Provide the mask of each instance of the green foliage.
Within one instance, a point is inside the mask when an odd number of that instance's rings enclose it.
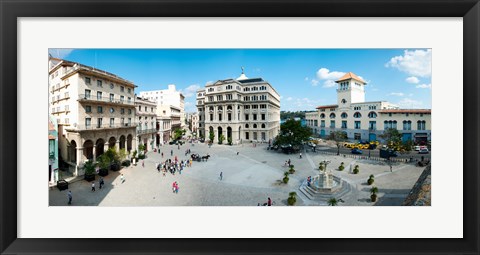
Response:
[[[283,181],[286,185],[288,183],[289,179],[289,178],[285,176],[283,179]]]
[[[279,145],[290,144],[293,146],[301,146],[302,142],[307,140],[313,134],[310,128],[302,126],[300,121],[296,121],[291,118],[281,125],[281,131],[279,135],[275,139],[274,145]]]
[[[320,162],[319,165],[319,169],[320,171],[324,171],[325,169],[325,167],[324,162]]]
[[[174,140],[179,140],[177,139],[183,138],[181,137],[185,134],[185,130],[181,129],[176,129],[174,132]]]
[[[343,171],[345,167],[344,166],[344,162],[341,162],[341,164],[338,169],[341,171]]]
[[[354,175],[355,174],[358,174],[359,172],[359,167],[360,166],[356,165],[353,170]]]
[[[97,158],[97,162],[98,166],[102,169],[108,169],[110,167],[111,159],[110,159],[108,154],[106,152],[98,157]]]
[[[232,138],[230,137],[227,139],[228,145],[232,145]]]
[[[374,179],[370,177],[367,181],[367,183],[368,185],[372,185],[374,183]]]
[[[377,198],[377,195],[375,194],[371,194],[371,196],[370,197],[372,202],[375,202]]]
[[[132,153],[132,158],[136,158],[137,154],[137,152],[135,149]]]
[[[299,118],[304,119],[305,117],[305,111],[289,112],[291,111],[281,111],[280,114],[280,119],[285,120],[283,119],[288,119]]]
[[[347,139],[347,133],[343,131],[335,131],[330,133],[327,139],[335,141],[335,143],[337,147],[337,155],[339,155],[339,151],[341,146],[341,143]]]
[[[120,149],[118,153],[118,157],[119,161],[122,161],[126,159],[129,153],[127,152],[125,148],[121,149]]]
[[[213,142],[215,137],[215,136],[214,132],[211,132],[210,130],[209,135],[210,142]]]
[[[130,166],[131,162],[129,160],[125,160],[121,162],[123,163],[121,165],[126,167]]]
[[[370,189],[370,193],[373,194],[379,193],[378,192],[378,188],[377,187],[373,187]]]
[[[338,200],[334,198],[330,198],[328,201],[328,205],[331,206],[337,206],[338,204]]]
[[[138,159],[145,159],[146,156],[144,154],[140,154],[138,157]]]
[[[223,144],[224,139],[225,141],[225,137],[222,133],[219,138],[219,142],[217,143],[222,144]]]
[[[142,155],[145,149],[145,146],[143,144],[139,144],[138,146],[138,150],[139,156],[141,153]]]
[[[295,173],[294,165],[292,163],[289,168],[289,171],[287,171],[291,174]]]
[[[91,175],[95,173],[95,168],[96,164],[93,162],[89,160],[90,161],[86,161],[84,165],[85,175]]]
[[[372,173],[369,177],[369,178],[374,179],[374,175]]]
[[[383,134],[379,136],[385,140],[388,147],[393,150],[402,153],[402,154],[411,152],[413,144],[413,141],[409,140],[405,142],[402,142],[402,134],[396,129],[390,128],[386,130],[385,130]]]
[[[289,195],[288,200],[287,198],[288,205],[294,205],[296,203],[296,199],[297,193],[295,192],[290,192]]]

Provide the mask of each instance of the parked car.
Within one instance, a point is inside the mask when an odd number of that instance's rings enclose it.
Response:
[[[308,146],[312,147],[316,147],[316,144],[312,142],[308,142]]]
[[[417,146],[419,145],[415,146],[414,147],[414,151],[420,151],[420,147],[422,146]]]
[[[355,148],[351,150],[351,153],[354,154],[362,154],[363,152],[363,151],[357,148]]]
[[[421,148],[418,153],[421,154],[428,154],[429,152],[428,148]]]

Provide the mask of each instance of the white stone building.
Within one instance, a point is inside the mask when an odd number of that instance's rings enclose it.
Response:
[[[213,142],[218,142],[221,135],[225,138],[224,143],[228,143],[229,137],[234,145],[242,142],[259,141],[267,142],[276,137],[280,130],[280,97],[271,84],[261,78],[256,78],[250,79],[242,72],[241,76],[235,79],[220,80],[212,84],[208,85],[203,89],[197,91],[197,107],[199,114],[199,135],[209,141],[209,134],[214,133],[215,137]]]
[[[138,123],[136,131],[137,131],[137,144],[143,144],[147,151],[153,150],[153,148],[157,147],[156,137],[157,131],[157,104],[141,97],[137,97],[135,102],[137,123]]]
[[[396,128],[402,135],[402,141],[411,140],[418,142],[431,140],[431,109],[401,109],[397,106],[385,101],[377,101],[365,102],[365,90],[366,82],[351,72],[346,74],[337,81],[337,104],[321,106],[317,107],[317,111],[306,113],[307,126],[311,128],[314,133],[324,137],[335,131],[342,131],[346,132],[349,139],[354,140],[364,140],[368,141],[381,140],[379,136],[388,128]]]
[[[184,128],[185,124],[185,109],[184,111],[185,103],[185,97],[181,92],[177,91],[175,85],[168,85],[168,89],[163,90],[147,91],[143,91],[139,93],[139,97],[145,98],[156,103],[158,108],[167,108],[172,106],[176,109],[180,110],[179,118],[180,116],[180,128]],[[177,110],[173,110],[174,115],[174,119],[178,118],[177,117]],[[177,124],[171,128],[176,128]]]
[[[135,84],[111,73],[77,63],[55,58],[49,58],[49,90],[50,100],[49,114],[55,117],[58,124],[59,157],[75,168],[74,174],[79,174],[78,169],[87,159],[94,160],[111,147],[119,149],[125,148],[129,151],[136,149],[136,142],[135,99]]]

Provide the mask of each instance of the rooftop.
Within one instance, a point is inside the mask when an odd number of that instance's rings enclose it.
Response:
[[[321,109],[332,108],[336,108],[339,106],[337,105],[327,105],[323,106],[320,106],[315,109]]]
[[[367,83],[362,79],[353,73],[351,72],[346,73],[344,76],[343,76],[334,82],[339,82],[341,81],[353,79],[364,83],[365,84]]]
[[[431,109],[389,109],[387,110],[380,110],[379,113],[418,113],[427,114],[431,114]]]

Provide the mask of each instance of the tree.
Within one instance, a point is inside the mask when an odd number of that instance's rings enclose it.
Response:
[[[225,137],[222,133],[219,138],[219,144],[223,144],[224,139],[225,141]]]
[[[413,141],[409,140],[402,142],[402,136],[400,132],[396,129],[392,128],[390,128],[386,130],[385,131],[380,137],[385,140],[387,145],[391,150],[400,152],[402,154],[411,152],[413,144]]]
[[[328,137],[329,140],[334,140],[337,147],[337,155],[341,154],[339,152],[341,144],[341,143],[347,139],[347,135],[346,132],[342,131],[334,131],[333,133],[332,131]]]
[[[302,142],[307,140],[312,134],[311,129],[307,127],[302,126],[300,121],[296,121],[291,118],[281,125],[281,131],[279,135],[275,139],[274,145],[282,145],[289,144],[293,146],[301,146]]]
[[[297,193],[295,192],[290,192],[287,201],[289,205],[294,205],[296,203],[296,199]]]
[[[328,201],[328,205],[331,206],[337,206],[338,204],[338,200],[337,200],[334,198],[330,198]]]
[[[213,143],[214,137],[215,139],[215,135],[214,132],[210,131],[209,134],[210,143]]]
[[[174,140],[178,140],[179,139],[185,134],[185,130],[181,129],[176,129],[174,132]]]
[[[377,198],[378,189],[377,187],[373,187],[370,189],[371,197],[371,201],[374,202],[375,202]]]

